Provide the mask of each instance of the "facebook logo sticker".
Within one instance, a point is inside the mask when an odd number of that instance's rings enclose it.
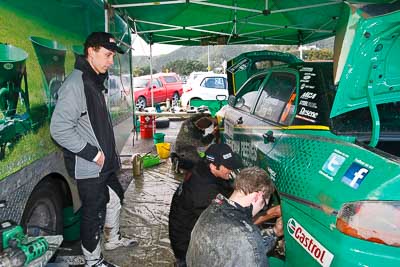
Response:
[[[326,173],[331,176],[335,176],[338,171],[342,165],[346,158],[345,157],[334,152],[333,152],[328,159],[324,164],[322,168],[322,170]]]
[[[357,189],[369,172],[369,169],[355,162],[353,162],[344,175],[341,181],[353,188]]]

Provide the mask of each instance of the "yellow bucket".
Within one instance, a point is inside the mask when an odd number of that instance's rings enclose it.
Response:
[[[170,148],[171,144],[169,143],[157,143],[156,146],[157,152],[159,156],[161,159],[165,159],[169,157],[170,155]]]

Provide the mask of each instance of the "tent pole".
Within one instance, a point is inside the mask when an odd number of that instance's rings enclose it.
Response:
[[[108,5],[107,0],[104,0],[105,18],[104,28],[106,33],[107,32],[109,31],[109,22],[108,9]]]
[[[210,45],[208,44],[207,48],[208,46],[208,65],[207,70],[210,71],[211,70],[210,61]]]
[[[153,77],[152,60],[152,41],[151,39],[149,43],[151,45],[149,46],[150,52],[150,84],[151,96],[151,100],[152,110],[154,107],[154,98],[153,81]],[[152,129],[153,135],[154,137],[155,129],[155,116],[152,121]]]

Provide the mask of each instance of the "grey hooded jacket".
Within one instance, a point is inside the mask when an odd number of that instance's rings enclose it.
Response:
[[[65,162],[69,175],[78,179],[94,178],[99,177],[101,173],[115,171],[119,169],[119,161],[115,149],[115,145],[114,134],[104,98],[103,92],[105,75],[97,75],[84,58],[78,58],[73,71],[64,82],[59,90],[57,103],[51,119],[50,130],[52,137],[60,146],[64,148],[64,156]],[[103,152],[105,156],[105,162],[102,167],[96,164],[93,160],[99,151]]]

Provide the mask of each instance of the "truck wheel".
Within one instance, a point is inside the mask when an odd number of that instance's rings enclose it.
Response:
[[[142,96],[140,96],[137,101],[136,103],[136,107],[140,108],[138,109],[142,108],[145,108],[147,106],[146,99]]]
[[[178,104],[179,98],[180,100],[179,93],[175,92],[172,97],[172,106],[177,106]]]
[[[21,223],[28,235],[33,236],[63,234],[63,206],[62,195],[55,184],[47,181],[40,184],[39,187],[34,190],[29,199],[25,208]]]

